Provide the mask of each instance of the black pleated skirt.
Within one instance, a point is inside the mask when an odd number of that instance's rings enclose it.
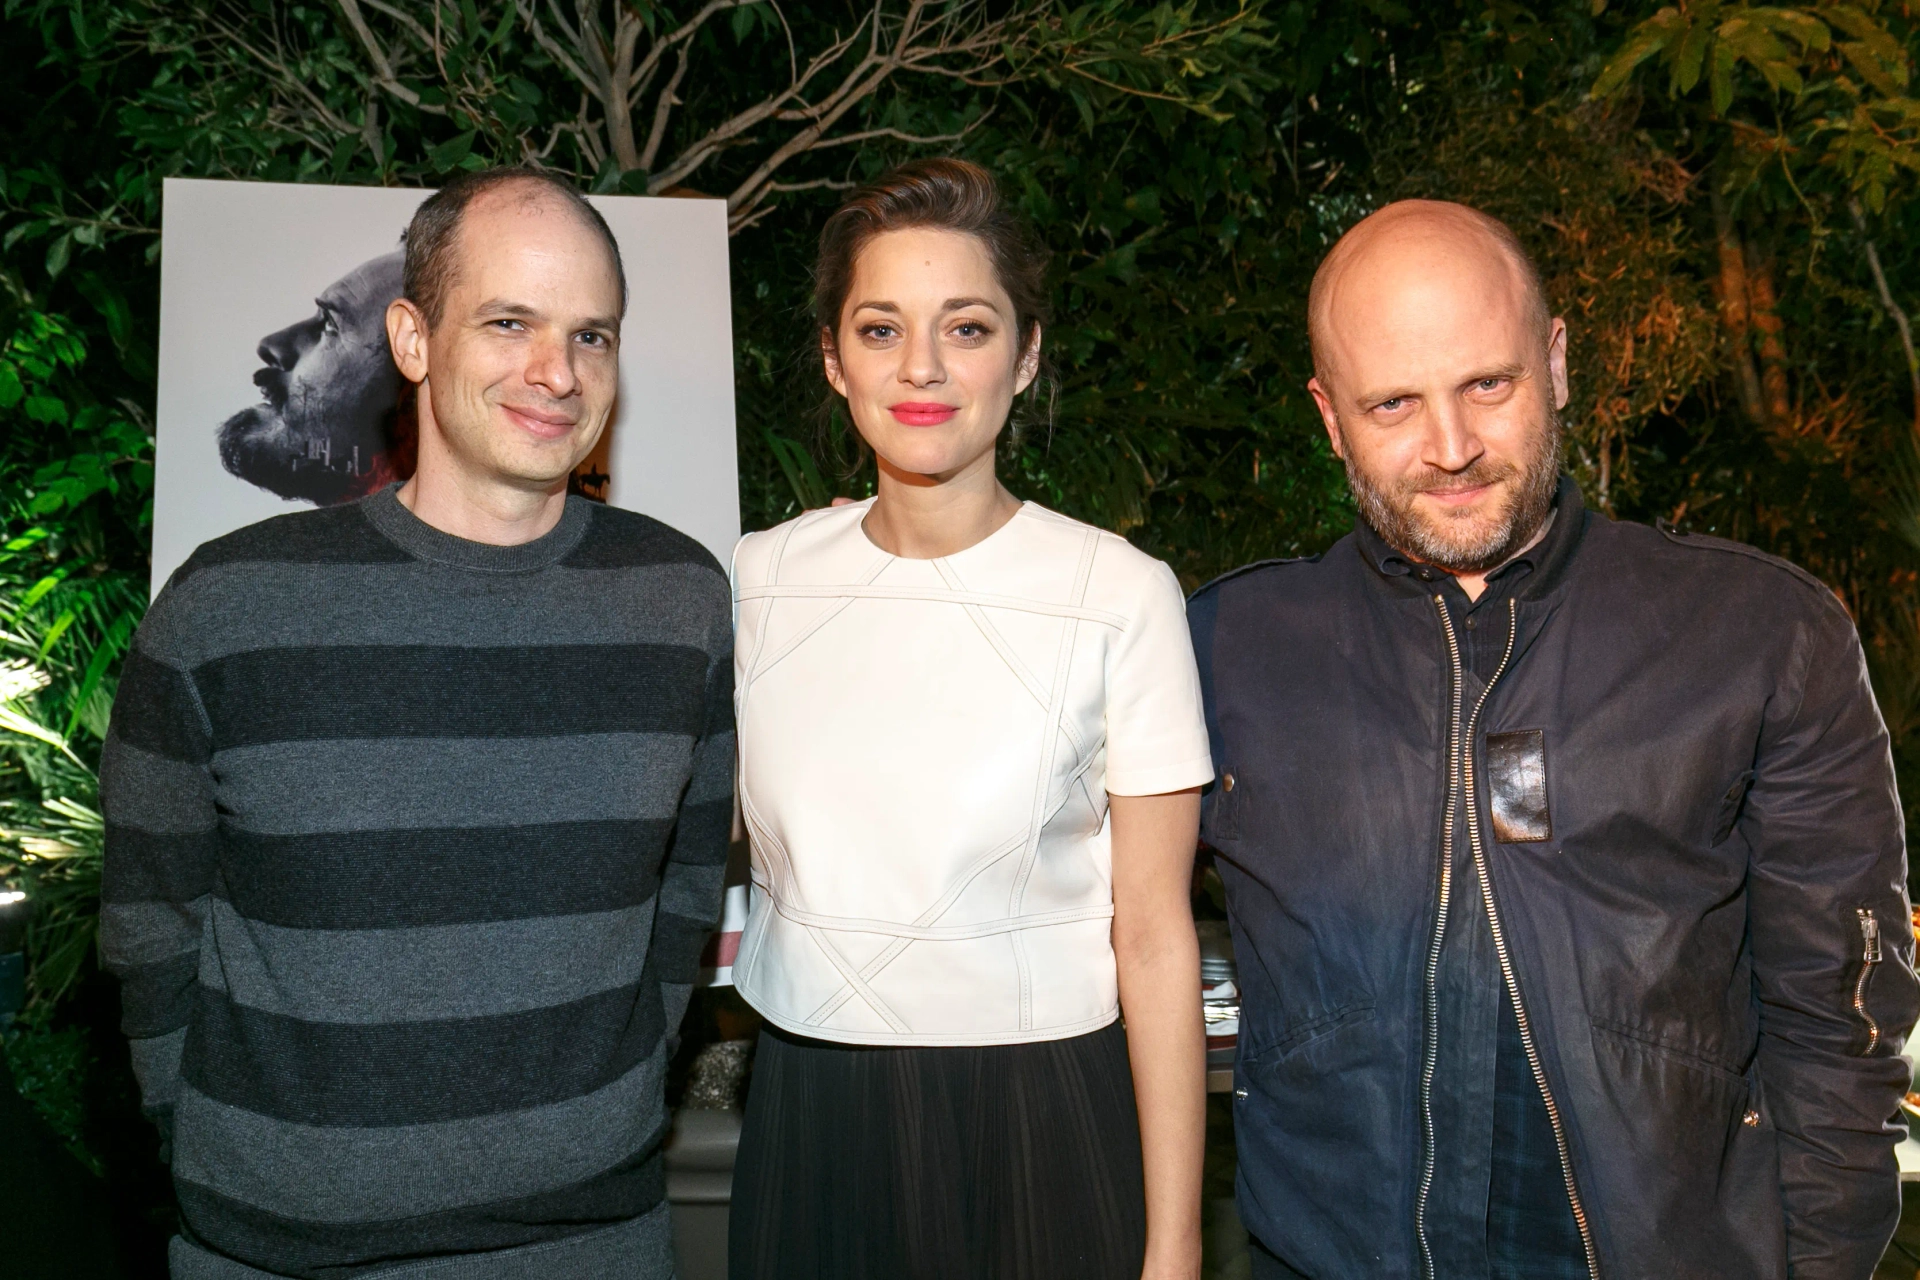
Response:
[[[731,1280],[1137,1280],[1144,1261],[1145,1217],[1139,1130],[1124,1032],[1118,1023],[1088,1035],[1032,1044],[927,1048],[842,1045],[764,1028],[757,1048],[732,1193],[729,1250]]]

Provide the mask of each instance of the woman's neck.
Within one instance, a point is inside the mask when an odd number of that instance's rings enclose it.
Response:
[[[881,458],[878,469],[877,498],[862,522],[866,536],[884,551],[906,559],[933,559],[954,555],[984,540],[1012,519],[1022,504],[996,480],[991,450],[975,462],[943,477],[897,471]]]

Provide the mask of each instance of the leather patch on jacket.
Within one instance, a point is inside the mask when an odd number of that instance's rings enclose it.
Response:
[[[1551,839],[1552,832],[1548,798],[1543,730],[1527,730],[1488,735],[1486,742],[1485,758],[1491,798],[1492,823],[1496,838],[1503,843],[1538,842]]]

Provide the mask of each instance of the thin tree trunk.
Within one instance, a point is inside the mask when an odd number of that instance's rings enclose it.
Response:
[[[1908,316],[1893,298],[1874,241],[1870,238],[1864,214],[1857,200],[1850,202],[1850,211],[1864,247],[1866,259],[1882,304],[1895,325],[1905,354],[1913,398],[1913,427],[1916,437],[1920,439],[1920,361],[1917,357]]]
[[[1748,242],[1747,273],[1751,323],[1756,335],[1761,368],[1760,381],[1766,415],[1772,425],[1779,426],[1788,422],[1792,416],[1788,395],[1787,356],[1783,338],[1783,324],[1778,311],[1770,260],[1759,255]]]
[[[1742,408],[1752,422],[1764,425],[1766,417],[1760,381],[1753,361],[1748,284],[1744,252],[1730,212],[1716,182],[1710,185],[1712,210],[1715,224],[1719,270],[1715,283],[1720,321],[1728,338]]]

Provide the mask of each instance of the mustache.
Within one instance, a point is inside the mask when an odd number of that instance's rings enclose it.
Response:
[[[1412,477],[1403,478],[1398,487],[1405,496],[1459,492],[1499,483],[1513,478],[1520,473],[1520,468],[1510,461],[1497,460],[1482,456],[1463,470],[1455,472],[1428,467]]]

